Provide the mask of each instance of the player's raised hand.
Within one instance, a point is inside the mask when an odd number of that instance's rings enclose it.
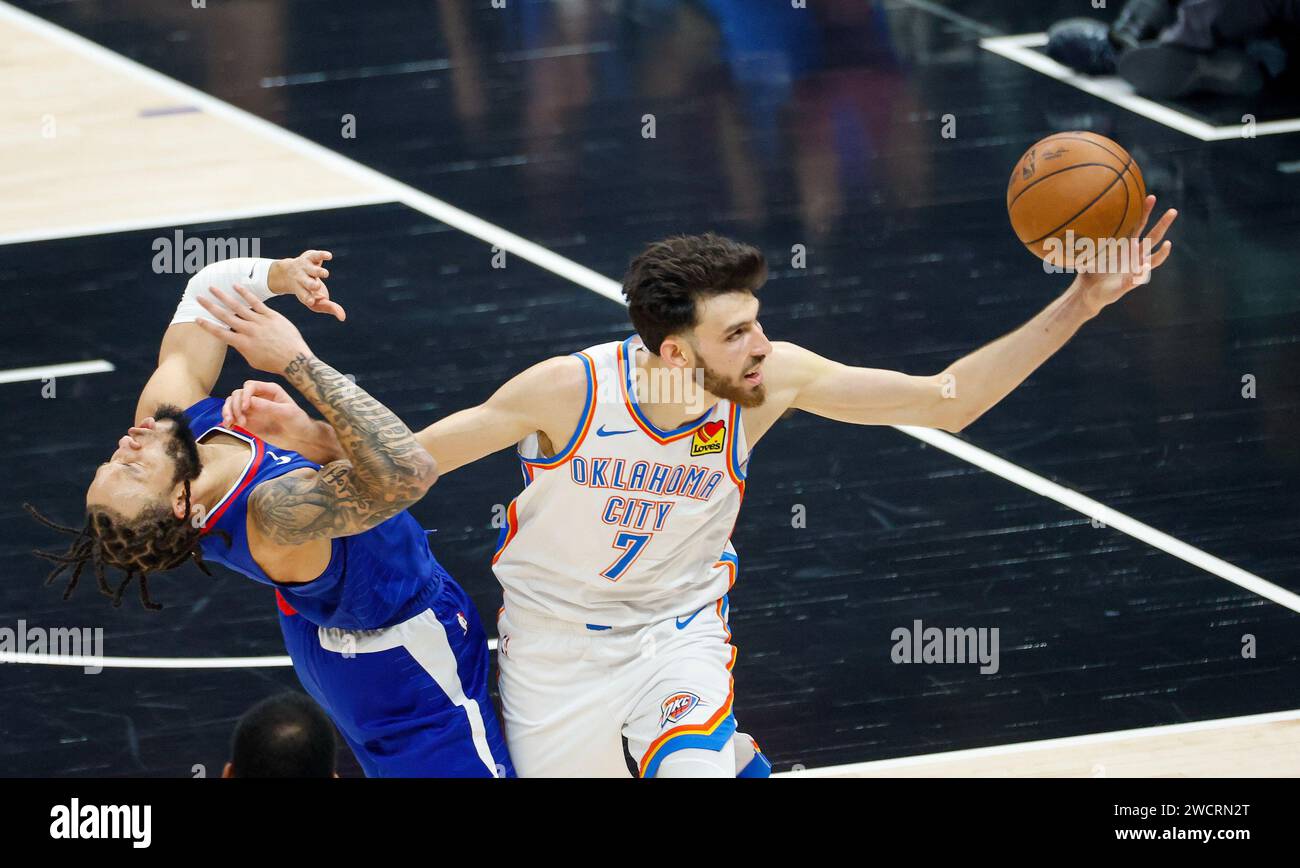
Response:
[[[342,306],[331,300],[325,281],[330,274],[324,263],[332,259],[332,252],[320,250],[306,250],[296,258],[277,260],[268,278],[269,288],[277,294],[294,294],[303,305],[315,312],[333,315],[340,321],[345,320],[346,315]]]
[[[215,287],[209,289],[216,302],[200,296],[197,302],[226,329],[204,317],[194,321],[201,329],[239,352],[252,367],[274,373],[282,373],[290,363],[301,356],[310,356],[311,352],[298,330],[287,318],[270,308],[244,287],[234,284],[238,299]]]
[[[1173,242],[1165,240],[1165,235],[1179,214],[1175,209],[1168,210],[1144,238],[1142,234],[1156,205],[1156,197],[1150,194],[1144,204],[1144,214],[1127,241],[1126,250],[1117,245],[1109,251],[1080,260],[1076,265],[1076,286],[1089,308],[1095,313],[1118,300],[1133,289],[1149,281],[1152,272],[1166,262],[1171,252]]]

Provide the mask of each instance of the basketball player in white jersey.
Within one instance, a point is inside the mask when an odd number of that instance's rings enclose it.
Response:
[[[626,776],[622,738],[643,776],[734,776],[752,754],[752,741],[736,735],[731,671],[737,656],[727,624],[728,594],[740,567],[729,539],[743,497],[750,450],[790,408],[856,424],[909,425],[960,431],[1008,394],[1098,312],[1144,281],[1171,251],[1162,241],[1176,214],[1170,210],[1153,229],[1130,274],[1079,274],[1069,289],[1026,325],[928,377],[842,365],[791,343],[770,342],[759,323],[757,291],[767,278],[764,257],[752,247],[712,235],[676,237],[653,244],[633,261],[623,285],[636,335],[542,362],[511,379],[483,404],[448,416],[416,435],[445,473],[515,444],[526,485],[510,505],[492,566],[505,594],[499,621],[500,686],[510,753],[520,776]],[[236,422],[321,462],[337,452],[331,428],[309,420],[277,385],[251,382],[228,399],[225,412]],[[693,394],[654,386],[694,372],[702,374],[703,402],[692,408]]]

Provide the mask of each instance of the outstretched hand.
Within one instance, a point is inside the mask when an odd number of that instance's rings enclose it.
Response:
[[[1151,273],[1168,259],[1173,244],[1164,237],[1179,214],[1175,209],[1168,210],[1145,237],[1141,237],[1156,206],[1156,196],[1150,195],[1145,199],[1143,216],[1127,240],[1127,250],[1120,243],[1116,256],[1091,256],[1076,263],[1076,288],[1093,314],[1117,301],[1136,287],[1149,282]]]

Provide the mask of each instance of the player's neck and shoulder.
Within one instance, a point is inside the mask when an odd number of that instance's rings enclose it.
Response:
[[[300,467],[259,484],[250,492],[245,522],[249,553],[266,575],[277,582],[285,584],[301,584],[315,580],[327,569],[333,552],[333,544],[330,536],[308,539],[288,539],[276,532],[282,517],[299,510],[312,508],[310,501],[316,495],[318,470]]]
[[[318,471],[312,467],[299,466],[266,478],[262,473],[266,458],[282,466],[290,462],[290,455],[277,455],[266,442],[244,430],[224,427],[221,416],[221,401],[205,394],[185,405],[185,412],[204,457],[204,471],[194,491],[210,516],[229,498],[243,496],[247,498],[247,511],[243,517],[249,553],[267,575],[277,581],[288,583],[306,582],[316,578],[328,563],[328,540],[325,546],[286,545],[272,538],[257,520],[264,508],[276,509],[274,503],[263,503],[275,490],[290,486],[307,486]],[[265,455],[263,462],[256,461],[259,455]]]
[[[785,413],[797,407],[799,392],[816,376],[819,366],[827,361],[798,345],[787,341],[772,341],[772,351],[762,365],[766,395],[763,404],[757,407],[743,409],[741,416],[748,445],[751,449],[774,425]]]
[[[591,348],[583,353],[552,357],[532,367],[515,379],[520,387],[512,396],[537,423],[537,427],[553,445],[568,442],[588,397],[589,367],[607,367],[602,357],[624,342],[617,341]],[[831,362],[794,343],[774,340],[771,351],[763,366],[767,397],[761,406],[741,410],[747,442],[751,448],[789,410],[796,407],[800,391]]]
[[[247,507],[243,520],[249,554],[267,576],[280,583],[291,584],[305,583],[315,579],[328,567],[333,545],[328,538],[299,541],[290,541],[278,538],[275,533],[276,522],[265,519],[300,508],[311,496],[319,470],[312,467],[300,466],[268,478],[253,481],[246,492]],[[228,469],[211,499],[215,503],[227,496],[237,496],[245,474],[258,475],[262,467],[253,466],[242,460],[227,462]],[[253,461],[260,454],[257,441],[251,442],[218,427],[211,429],[203,439],[235,454],[251,452]],[[288,462],[289,456],[271,456],[271,460]]]

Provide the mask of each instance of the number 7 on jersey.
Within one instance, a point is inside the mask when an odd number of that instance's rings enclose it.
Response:
[[[653,535],[653,533],[634,533],[625,531],[617,534],[613,543],[612,547],[623,551],[622,555],[609,567],[600,574],[611,581],[618,581],[637,558]]]

